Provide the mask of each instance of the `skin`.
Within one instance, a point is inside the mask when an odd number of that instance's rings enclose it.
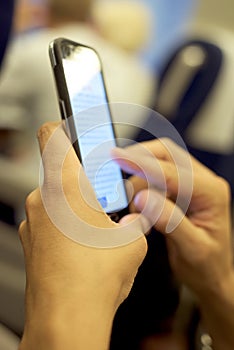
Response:
[[[137,194],[134,200],[133,211],[140,211],[144,210],[144,214],[160,232],[165,235],[168,247],[171,265],[180,280],[196,293],[204,320],[205,327],[213,339],[213,350],[230,350],[234,348],[233,330],[234,326],[234,281],[233,258],[231,239],[230,192],[227,182],[213,173],[191,156],[191,169],[183,168],[183,161],[179,164],[186,156],[185,151],[168,139],[149,141],[140,145],[148,151],[148,156],[139,157],[140,152],[137,146],[132,146],[124,150],[120,149],[113,150],[113,156],[125,171],[135,175],[132,179],[132,183]],[[189,189],[183,186],[183,181],[190,175],[185,172],[193,171],[193,185],[191,201],[185,214],[174,202],[181,184],[183,196],[188,195]],[[168,222],[173,212],[178,223],[170,234],[167,230]],[[167,200],[162,196],[160,191],[163,187],[162,172],[167,186]],[[153,184],[153,188],[147,188],[145,173]],[[179,155],[177,165],[173,159],[172,154]],[[156,223],[154,219],[155,213],[159,213]]]
[[[132,243],[122,247],[110,249],[99,249],[81,245],[64,236],[51,222],[43,205],[40,190],[37,189],[27,197],[26,206],[27,220],[22,223],[19,230],[25,256],[27,282],[26,293],[26,320],[23,338],[19,350],[34,349],[52,350],[77,349],[108,349],[113,318],[118,307],[129,293],[139,266],[145,256],[147,247],[144,235]],[[80,168],[80,164],[72,148],[70,148],[62,169],[64,191],[74,211],[80,215],[89,219],[91,224],[100,227],[111,227],[116,226],[105,213],[97,211],[84,201],[75,175]],[[38,135],[41,153],[57,126],[52,123],[43,126]],[[45,185],[47,189],[53,186],[53,177],[50,176],[50,172],[45,170]],[[49,161],[44,159],[45,168],[49,167]]]
[[[168,246],[171,264],[179,279],[196,293],[204,318],[206,328],[213,340],[213,350],[230,350],[234,348],[232,333],[234,326],[234,277],[230,227],[230,192],[227,183],[191,157],[191,164],[193,173],[192,196],[186,215],[175,203],[180,183],[180,176],[187,176],[183,161],[186,153],[169,140],[158,140],[142,144],[149,155],[149,159],[133,146],[124,150],[117,149],[113,150],[113,156],[123,169],[134,175],[131,180],[136,195],[132,205],[132,211],[137,212],[143,211],[149,222],[165,235]],[[26,324],[23,338],[19,350],[36,349],[62,349],[66,348],[87,349],[108,349],[111,328],[114,315],[119,305],[128,295],[138,268],[146,253],[146,242],[144,236],[130,244],[112,249],[99,249],[83,246],[68,239],[52,224],[43,206],[40,193],[38,189],[28,197],[26,204],[27,220],[21,224],[20,235],[24,249],[27,278],[26,301]],[[63,187],[70,204],[75,212],[82,214],[89,219],[91,225],[95,223],[100,227],[111,227],[115,224],[103,213],[98,212],[84,203],[75,175],[80,167],[75,152],[71,148],[63,165]],[[46,124],[39,133],[41,152],[56,127],[52,124]],[[45,175],[45,183],[48,190],[53,184],[53,177],[48,176],[50,168],[56,168],[56,162],[50,163],[44,159]],[[168,224],[172,211],[174,220],[173,230],[168,233]],[[180,161],[175,164],[172,149],[177,151]],[[150,181],[152,187],[148,188],[142,168]],[[185,186],[182,193],[185,199],[188,194],[189,188]],[[131,214],[123,219],[127,222],[138,214]],[[162,194],[162,189],[167,194],[166,198]]]

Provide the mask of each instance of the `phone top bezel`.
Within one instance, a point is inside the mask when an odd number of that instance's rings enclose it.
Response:
[[[93,48],[87,45],[82,44],[66,38],[60,37],[62,38],[57,38],[50,43],[49,48],[49,53],[52,69],[53,67],[54,77],[56,82],[56,86],[57,94],[59,101],[61,118],[66,121],[66,125],[68,126],[69,130],[68,129],[70,139],[74,140],[73,145],[80,161],[82,162],[82,158],[78,142],[78,136],[76,132],[75,124],[72,116],[73,112],[71,104],[64,71],[63,64],[63,56],[62,47],[64,44],[82,47],[87,48],[93,51],[96,55],[99,61],[100,67],[100,71],[102,78],[104,87],[106,86],[103,71],[102,63],[99,55],[97,51]],[[116,133],[115,128],[113,124],[113,120],[112,115],[109,104],[109,100],[106,88],[104,88],[105,96],[112,125],[113,129],[114,137],[116,140]],[[62,102],[64,107],[64,108],[60,108]],[[64,113],[64,109],[65,107],[65,116]]]

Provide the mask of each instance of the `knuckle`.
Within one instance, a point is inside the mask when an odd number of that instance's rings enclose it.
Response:
[[[166,163],[165,165],[164,163],[164,173],[165,181],[167,189],[175,188],[173,186],[179,182],[180,173],[178,173],[178,170],[174,164],[170,163]]]
[[[202,268],[204,268],[204,266],[207,266],[207,262],[209,262],[210,266],[214,263],[212,262],[219,260],[220,258],[223,254],[223,245],[218,241],[212,237],[206,237],[206,239],[203,239],[200,245],[199,250],[196,251],[196,255],[195,262],[196,260],[196,265]]]
[[[171,145],[175,143],[168,137],[163,137],[159,139],[161,140],[161,142],[166,145]]]
[[[176,146],[177,148],[177,145],[173,140],[168,137],[164,137],[160,139],[160,140],[162,144],[165,148],[168,151],[173,150]]]

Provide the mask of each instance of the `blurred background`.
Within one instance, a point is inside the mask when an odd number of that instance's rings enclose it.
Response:
[[[233,97],[234,85],[234,4],[232,0],[171,0],[110,0],[80,1],[87,6],[83,17],[71,17],[68,11],[66,17],[62,18],[56,6],[56,0],[17,0],[14,22],[11,39],[0,75],[0,349],[15,350],[23,330],[24,316],[24,295],[25,279],[23,257],[17,234],[17,226],[24,217],[24,202],[28,193],[38,185],[39,169],[39,157],[36,140],[36,131],[43,122],[51,120],[60,120],[55,91],[47,53],[48,44],[55,36],[67,36],[95,47],[101,54],[110,102],[120,102],[137,104],[148,108],[140,108],[138,113],[128,116],[130,123],[139,122],[143,126],[154,127],[149,108],[155,110],[165,116],[180,133],[190,151],[205,164],[228,180],[234,194],[234,101]],[[182,287],[177,312],[173,312],[173,325],[172,334],[176,329],[177,335],[171,341],[178,344],[178,349],[197,349],[199,345],[200,317],[194,299],[190,292]],[[149,338],[139,340],[134,349],[158,349],[157,336],[150,334]],[[139,137],[132,129],[118,129],[118,135],[135,139]],[[79,8],[79,0],[66,0],[66,9],[73,5],[73,13]],[[141,139],[150,139],[150,135],[145,135],[140,132]],[[171,350],[170,339],[165,349]],[[118,122],[118,116],[114,116],[114,120]]]

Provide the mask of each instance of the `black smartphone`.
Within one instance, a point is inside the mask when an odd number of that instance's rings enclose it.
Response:
[[[125,177],[119,166],[110,158],[110,150],[116,146],[116,139],[104,81],[101,61],[99,56],[93,48],[75,42],[65,38],[59,38],[51,42],[49,48],[49,53],[55,80],[61,114],[62,118],[65,119],[74,148],[95,191],[98,200],[107,214],[115,221],[118,222],[120,218],[128,212],[128,200],[123,177]]]

